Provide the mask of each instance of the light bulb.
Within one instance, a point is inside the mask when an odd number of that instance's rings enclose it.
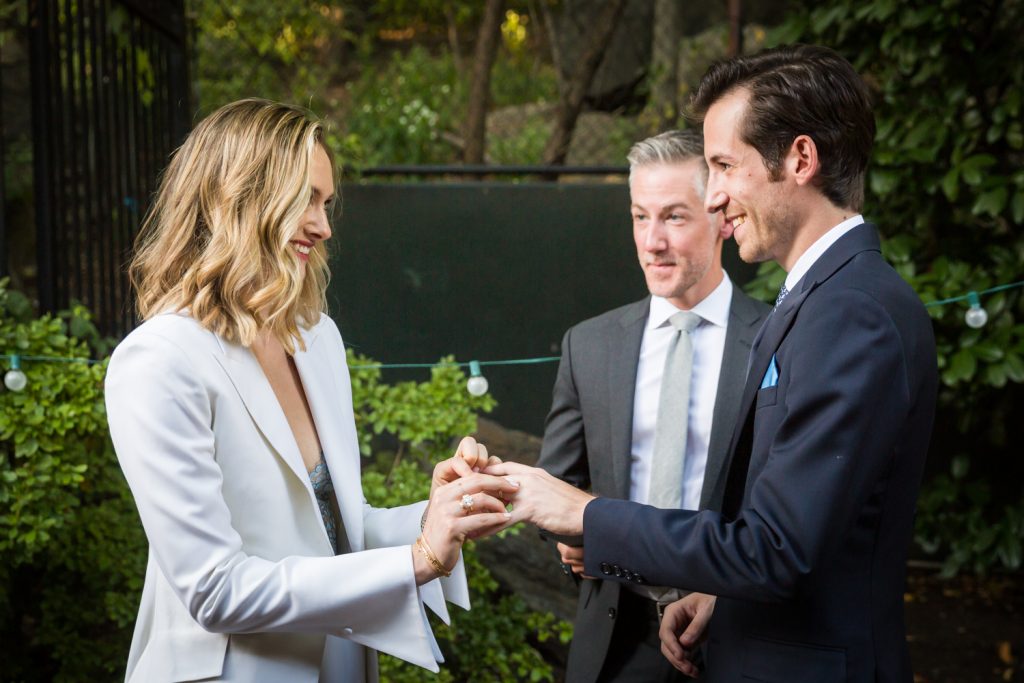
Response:
[[[477,397],[482,396],[487,393],[489,385],[487,379],[482,375],[481,370],[480,363],[474,360],[470,362],[470,376],[467,381],[467,391],[473,396]]]
[[[10,391],[19,392],[23,390],[27,384],[27,376],[19,369],[11,369],[4,375],[4,384]]]
[[[968,310],[965,315],[966,324],[970,327],[975,329],[983,327],[986,323],[988,319],[988,315],[984,308],[972,306]]]
[[[482,376],[472,376],[467,381],[467,390],[471,395],[479,397],[487,393],[489,386],[487,379],[481,375]]]
[[[970,306],[965,315],[965,321],[968,326],[975,329],[981,328],[986,324],[988,317],[986,310],[981,305],[979,295],[972,291],[967,294]]]
[[[10,368],[4,377],[4,384],[10,391],[19,392],[23,390],[27,384],[27,377],[20,368],[20,358],[17,354],[10,356]]]

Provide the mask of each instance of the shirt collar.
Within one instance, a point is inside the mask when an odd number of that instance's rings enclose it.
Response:
[[[723,278],[719,285],[701,301],[690,310],[698,315],[705,321],[721,327],[727,327],[733,287],[728,275],[723,270]],[[647,329],[654,329],[668,325],[670,317],[681,310],[665,298],[651,295],[650,310],[648,318]]]
[[[816,240],[799,258],[787,275],[785,282],[785,286],[788,291],[792,291],[811,267],[827,249],[850,230],[865,222],[861,214],[857,214],[843,221],[832,228]]]

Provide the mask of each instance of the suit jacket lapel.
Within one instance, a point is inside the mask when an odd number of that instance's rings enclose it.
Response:
[[[312,494],[309,477],[293,434],[278,400],[258,361],[250,349],[237,344],[220,340],[225,352],[223,358],[215,357],[228,375],[247,411],[259,430],[275,451]]]
[[[825,281],[857,254],[866,250],[880,251],[880,244],[873,224],[864,224],[851,230],[823,253],[799,282],[799,290],[787,296],[765,323],[763,333],[753,352],[742,404],[748,408],[759,387],[770,360],[791,327],[804,300],[820,283]]]
[[[734,287],[732,297],[711,429],[705,474],[700,503],[700,508],[720,508],[730,443],[740,410],[740,397],[742,393],[753,340],[760,328],[761,314],[750,299],[742,293],[738,287]]]
[[[728,482],[726,493],[726,504],[737,503],[745,481],[750,452],[741,453],[737,451],[745,432],[749,432],[755,398],[771,358],[776,352],[792,326],[803,303],[819,284],[827,280],[857,254],[869,250],[880,251],[880,242],[874,224],[865,223],[849,231],[822,254],[801,280],[799,291],[790,293],[765,322],[752,354],[741,403],[741,411],[731,440]]]
[[[329,344],[330,335],[318,335],[320,326],[302,332],[307,350],[297,352],[293,358],[299,372],[334,488],[350,551],[363,550],[362,496],[358,442],[354,424],[351,392],[347,365],[344,361],[344,347]],[[348,391],[342,391],[342,379]],[[346,550],[339,546],[339,552]]]
[[[609,426],[612,467],[615,479],[615,496],[628,500],[630,491],[631,453],[634,392],[641,345],[650,307],[650,296],[629,307],[619,319],[619,334],[614,334],[608,341],[608,388]]]

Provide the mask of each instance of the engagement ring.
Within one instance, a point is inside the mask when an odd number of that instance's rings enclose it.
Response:
[[[471,494],[466,494],[461,497],[460,507],[468,513],[474,506],[474,500]]]

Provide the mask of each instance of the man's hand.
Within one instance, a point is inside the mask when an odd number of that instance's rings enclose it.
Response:
[[[706,638],[706,629],[714,610],[716,596],[699,593],[692,593],[665,608],[659,633],[662,643],[661,648],[663,653],[673,666],[686,675],[695,678],[699,675],[699,670],[693,662],[693,655],[697,646]]]
[[[484,473],[505,477],[518,483],[519,487],[511,501],[513,505],[512,523],[527,521],[551,533],[565,536],[582,534],[584,508],[595,497],[554,477],[544,470],[511,462],[486,467]]]
[[[584,574],[584,550],[582,546],[572,546],[558,542],[557,547],[560,554],[562,564],[567,567],[575,574],[584,578],[590,579],[594,578]]]

